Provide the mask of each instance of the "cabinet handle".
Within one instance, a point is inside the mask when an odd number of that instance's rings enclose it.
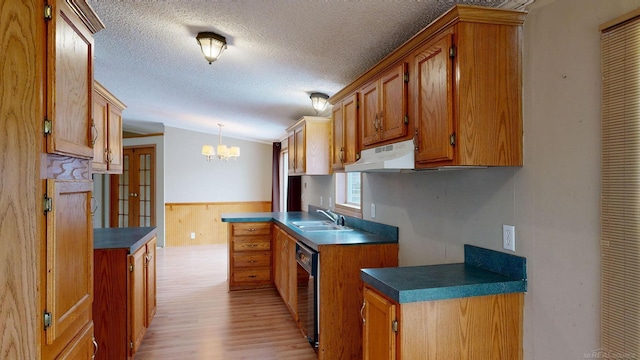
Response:
[[[377,132],[378,128],[378,118],[379,114],[377,112],[376,115],[373,121],[374,128]]]
[[[247,277],[251,278],[255,278],[258,276],[254,275],[250,275]]]
[[[344,149],[345,148],[341,147],[339,155],[339,159],[341,163],[344,163]]]
[[[364,316],[364,310],[366,305],[366,301],[363,301],[363,302],[362,306],[360,310],[360,313],[362,320],[364,326],[366,324],[366,320]]]
[[[381,113],[378,119],[379,124],[378,126],[380,131],[384,130],[383,129],[383,114]]]
[[[91,142],[92,146],[95,145],[97,139],[99,135],[98,136],[98,131],[96,126],[95,125],[95,121],[92,121],[91,126]]]
[[[131,197],[138,197],[138,194],[136,193],[132,193],[134,192],[127,194]]]
[[[418,140],[419,142],[418,134],[418,130],[415,130],[415,131],[413,139],[413,143],[415,151],[419,151]]]
[[[91,359],[94,360],[98,349],[98,344],[94,336],[92,336],[92,342],[94,346],[94,351]]]
[[[252,232],[257,230],[254,228],[250,228],[249,231],[253,231]]]
[[[112,151],[113,150],[109,149],[104,151],[108,152],[107,153],[107,161],[108,163],[112,163],[113,158]]]
[[[93,217],[95,214],[98,208],[98,201],[92,196],[90,201],[91,205],[91,216]]]
[[[250,259],[249,263],[253,264],[257,262],[255,260],[251,260]]]

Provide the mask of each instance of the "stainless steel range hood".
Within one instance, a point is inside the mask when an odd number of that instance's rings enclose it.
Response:
[[[361,158],[356,162],[345,166],[345,172],[398,172],[404,170],[414,170],[414,145],[413,140],[407,140],[405,141],[382,146],[361,151]]]

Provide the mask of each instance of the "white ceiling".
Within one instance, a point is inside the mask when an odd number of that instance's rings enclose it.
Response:
[[[214,134],[218,134],[218,123],[224,124],[223,135],[264,142],[278,141],[285,136],[285,129],[303,115],[315,115],[309,97],[310,92],[322,92],[332,96],[456,3],[474,4],[486,6],[502,6],[523,0],[211,0],[89,0],[90,4],[107,27],[95,35],[95,78],[127,105],[124,115],[124,129],[140,132],[162,131],[163,125]],[[205,60],[195,39],[199,31],[212,31],[226,37],[229,47],[212,66]],[[328,109],[323,115],[330,116]]]

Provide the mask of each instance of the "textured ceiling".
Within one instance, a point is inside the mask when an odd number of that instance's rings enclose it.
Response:
[[[124,129],[142,132],[152,132],[162,129],[162,125],[218,134],[218,123],[224,124],[223,135],[264,142],[277,141],[284,137],[286,128],[304,115],[315,115],[308,96],[312,92],[322,92],[332,96],[456,3],[499,6],[506,0],[225,0],[212,1],[196,0],[89,0],[90,4],[107,27],[95,35],[95,78],[127,105],[124,115]],[[210,65],[205,60],[195,39],[199,31],[212,31],[227,37],[228,47],[219,60]]]

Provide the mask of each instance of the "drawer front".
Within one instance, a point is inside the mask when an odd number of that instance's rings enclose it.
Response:
[[[271,237],[243,237],[241,238],[233,238],[233,251],[262,251],[271,249]]]
[[[269,267],[271,264],[271,252],[263,252],[258,254],[241,254],[243,253],[233,255],[235,268],[250,267]]]
[[[257,268],[255,269],[238,269],[234,270],[233,276],[236,283],[245,282],[252,282],[271,281],[271,269],[267,268]]]
[[[263,223],[233,223],[232,228],[232,236],[242,236],[265,235],[270,235],[271,229],[271,222],[265,222]]]

